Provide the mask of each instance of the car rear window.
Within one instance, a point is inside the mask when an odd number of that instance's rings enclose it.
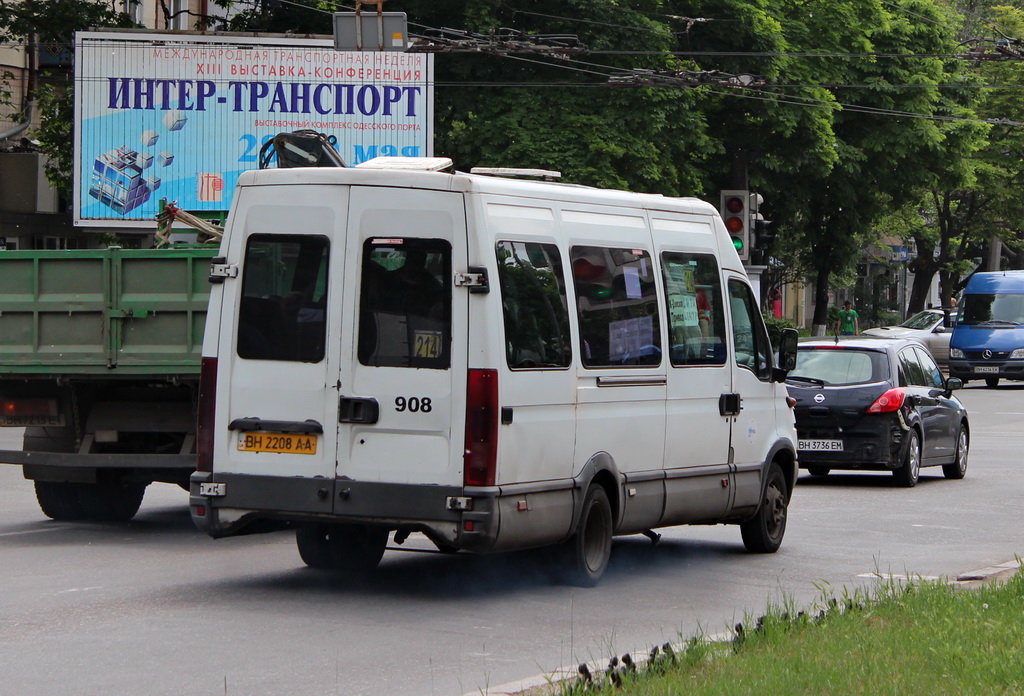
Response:
[[[824,348],[802,347],[798,350],[795,370],[790,371],[789,376],[819,379],[828,385],[845,385],[869,383],[884,381],[889,378],[888,363],[885,352],[847,348]]]

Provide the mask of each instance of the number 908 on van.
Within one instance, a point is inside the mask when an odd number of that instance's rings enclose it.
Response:
[[[776,363],[757,301],[716,209],[701,201],[489,176],[431,171],[386,168],[387,158],[351,168],[270,169],[242,174],[212,277],[213,285],[202,363],[197,471],[192,478],[190,501],[193,520],[216,538],[284,525],[294,527],[300,556],[309,566],[366,573],[379,563],[388,544],[420,532],[442,551],[494,552],[550,546],[558,576],[571,584],[595,585],[609,564],[612,537],[681,524],[736,524],[749,551],[774,553],[782,542],[797,472],[795,423],[782,380],[795,359],[796,332],[785,331]]]

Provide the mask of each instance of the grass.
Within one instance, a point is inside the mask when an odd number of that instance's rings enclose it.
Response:
[[[794,612],[792,607],[770,607],[764,616],[745,621],[732,641],[716,642],[695,638],[669,653],[659,648],[645,664],[631,668],[619,664],[588,681],[581,677],[561,686],[560,696],[603,694],[657,696],[703,694],[885,694],[934,696],[940,694],[1024,694],[1024,572],[1018,572],[1004,584],[987,585],[975,590],[963,590],[944,583],[887,581],[869,596],[861,591],[823,600],[810,612]]]

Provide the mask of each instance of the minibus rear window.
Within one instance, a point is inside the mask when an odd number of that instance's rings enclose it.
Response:
[[[650,255],[642,249],[630,249],[577,246],[570,249],[581,335],[581,359],[585,367],[661,365],[660,327],[654,269]]]
[[[375,367],[402,367],[448,369],[450,364],[451,322],[451,246],[446,240],[409,238],[368,239],[364,245],[360,286],[358,341],[358,359],[364,365]]]
[[[329,241],[325,236],[302,235],[269,235],[259,234],[250,236],[247,242],[242,273],[242,297],[240,301],[237,346],[238,356],[246,359],[308,362],[318,362],[323,359],[325,350],[327,282]]]

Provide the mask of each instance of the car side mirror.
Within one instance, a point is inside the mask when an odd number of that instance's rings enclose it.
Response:
[[[963,386],[963,382],[961,378],[951,377],[946,380],[945,387],[947,392],[952,392],[952,391],[961,389]]]
[[[773,377],[774,381],[780,382],[784,382],[789,371],[793,370],[796,365],[798,336],[798,332],[794,329],[790,328],[786,328],[781,330],[779,349],[779,365],[774,372]]]
[[[938,325],[933,329],[933,333],[939,334],[944,333],[946,332],[946,328],[942,325]]]

